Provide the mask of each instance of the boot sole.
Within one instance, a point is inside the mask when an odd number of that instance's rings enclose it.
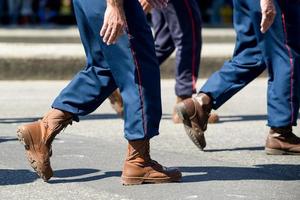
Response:
[[[150,178],[132,177],[128,177],[122,176],[122,184],[125,186],[135,185],[148,184],[158,184],[167,183],[176,182],[180,182],[181,178],[181,176],[173,178]]]
[[[196,145],[202,152],[205,147],[200,144],[197,139],[193,132],[192,126],[188,115],[186,111],[185,105],[182,103],[180,103],[176,105],[175,109],[179,117],[182,121],[184,125],[185,131],[186,133],[195,145]],[[203,134],[204,136],[204,133],[205,132],[201,131],[197,133],[201,135]]]
[[[281,150],[268,148],[266,146],[265,151],[267,155],[300,155],[300,153],[288,151]]]
[[[30,148],[30,144],[34,142],[31,141],[33,141],[29,131],[25,128],[23,127],[19,127],[17,130],[17,137],[20,142],[24,147],[26,151],[26,155],[27,159],[30,164],[30,165],[38,175],[41,178],[46,182],[51,178],[46,178],[38,169],[37,165],[37,161],[32,158],[28,152],[29,151],[35,151],[31,149]]]

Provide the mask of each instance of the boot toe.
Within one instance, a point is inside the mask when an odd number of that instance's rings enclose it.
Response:
[[[168,177],[170,177],[172,182],[176,182],[181,180],[182,176],[182,173],[178,170],[180,169],[176,168],[168,167],[166,170],[166,175],[167,173]]]
[[[203,150],[206,146],[206,141],[205,137],[204,132],[200,131],[196,131],[190,127],[185,125],[184,128],[185,126],[185,131],[186,133],[194,144],[202,151],[203,151]]]

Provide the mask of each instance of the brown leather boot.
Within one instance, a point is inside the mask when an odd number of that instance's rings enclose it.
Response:
[[[120,117],[123,117],[123,102],[119,89],[117,89],[108,97],[110,101],[112,107],[117,113]]]
[[[212,108],[212,104],[211,99],[207,94],[201,93],[195,97],[187,99],[177,105],[176,108],[177,112],[179,116],[182,120],[187,134],[196,146],[201,150],[205,149],[206,143],[204,133],[204,132],[207,128],[208,119]]]
[[[174,107],[173,115],[172,116],[173,123],[178,124],[178,123],[182,123],[182,121],[180,117],[178,115],[176,111],[176,106],[177,104],[188,98],[192,97],[190,96],[177,96],[176,103],[176,105]]]
[[[50,156],[52,155],[51,146],[52,142],[57,134],[64,128],[68,125],[72,123],[73,118],[71,114],[66,112],[61,111],[56,109],[52,109],[42,118],[44,119],[29,124],[23,125],[18,128],[17,133],[18,139],[22,142],[25,147],[26,152],[28,161],[30,162],[31,166],[44,181],[48,181],[53,175],[53,172],[50,163]]]
[[[268,155],[300,155],[300,138],[295,135],[292,131],[292,126],[287,126],[289,127],[271,128],[270,130],[266,142],[265,150]]]
[[[176,106],[179,103],[186,99],[191,98],[191,96],[183,96],[181,97],[177,97],[176,105],[175,105],[174,108],[173,114],[172,117],[173,122],[176,124],[182,123],[182,121],[180,117],[178,115],[176,110]],[[208,122],[208,123],[213,124],[218,122],[219,121],[219,117],[216,113],[212,113],[209,115]]]
[[[127,156],[124,165],[122,175],[122,181],[123,185],[133,185],[145,183],[159,183],[176,182],[180,181],[181,177],[182,177],[181,172],[177,169],[164,167],[157,162],[151,159],[149,150],[150,146],[149,144],[149,140],[142,140],[138,141],[129,141],[128,150]]]

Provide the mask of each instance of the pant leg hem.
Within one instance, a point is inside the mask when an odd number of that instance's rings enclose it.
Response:
[[[72,113],[73,117],[73,120],[77,122],[79,122],[78,111],[78,109],[71,106],[56,102],[54,102],[51,107],[57,109],[71,113]]]
[[[159,135],[159,132],[157,131],[153,132],[147,132],[149,133],[145,136],[140,137],[136,137],[132,136],[135,135],[130,133],[125,133],[125,139],[129,141],[144,140],[148,140],[153,138],[154,137]]]
[[[291,126],[297,126],[297,123],[295,122],[291,124],[290,122],[280,123],[276,123],[268,121],[267,126],[277,128]]]

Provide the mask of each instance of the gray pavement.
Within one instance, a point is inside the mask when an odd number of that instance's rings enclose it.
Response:
[[[152,141],[151,153],[153,158],[168,166],[179,167],[183,173],[182,183],[132,186],[126,187],[120,184],[120,176],[126,148],[126,142],[123,137],[122,131],[123,121],[115,115],[107,101],[100,108],[90,115],[81,119],[81,123],[75,123],[58,136],[53,145],[52,165],[56,173],[49,183],[45,183],[38,178],[29,166],[24,155],[24,149],[15,138],[15,130],[20,124],[40,118],[42,114],[46,112],[53,99],[67,83],[66,81],[0,81],[0,131],[0,197],[4,200],[51,199],[55,200],[66,199],[137,199],[161,199],[165,200],[178,199],[182,200],[187,199],[273,199],[297,200],[300,196],[300,156],[268,156],[263,152],[265,139],[268,129],[266,125],[266,79],[262,78],[252,83],[229,101],[217,112],[220,116],[220,123],[209,125],[206,135],[208,145],[205,152],[200,152],[186,136],[182,125],[174,125],[171,121],[171,114],[175,98],[173,90],[174,84],[173,80],[162,80],[162,91],[163,113],[160,130],[161,134]],[[300,130],[298,126],[294,132],[300,137]],[[197,84],[202,85],[204,80],[200,80]]]

